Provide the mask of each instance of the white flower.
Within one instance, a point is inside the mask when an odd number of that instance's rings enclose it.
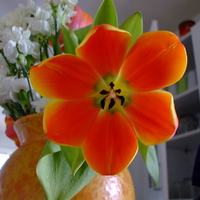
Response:
[[[18,79],[13,79],[11,82],[11,88],[14,92],[19,93],[21,89],[22,90],[28,91],[29,89],[29,87],[28,82],[26,78],[16,78]]]
[[[31,31],[32,34],[35,35],[39,33],[43,34],[44,35],[49,35],[53,32],[51,32],[51,27],[48,20],[50,19],[51,15],[51,14],[48,10],[44,9],[40,8],[42,7],[37,7],[36,11],[34,15],[34,17],[27,17],[26,19],[29,24],[28,27]]]
[[[34,106],[32,107],[36,109],[34,110],[38,113],[44,112],[44,109],[46,105],[49,101],[50,99],[45,98],[41,98],[33,102],[31,102],[31,105]]]
[[[30,0],[27,1],[27,6],[25,6],[21,4],[19,4],[19,7],[12,12],[8,13],[2,17],[0,19],[0,30],[4,30],[6,28],[12,28],[14,26],[21,27],[25,29],[27,28],[27,22],[25,21],[25,17],[28,17],[34,14],[35,12],[35,5],[34,1]]]
[[[33,101],[36,101],[40,99],[41,97],[41,95],[34,90],[32,90],[32,93]]]
[[[9,73],[9,69],[7,64],[3,56],[2,55],[1,53],[0,55],[0,80],[3,76],[4,77]]]
[[[0,39],[2,41],[0,44],[0,49],[3,49],[4,53],[4,54],[8,60],[12,63],[16,63],[16,59],[19,55],[18,48],[21,54],[22,52],[26,57],[26,55],[31,54],[35,46],[34,45],[29,39],[31,33],[30,30],[23,30],[23,28],[14,26],[10,29],[6,28],[3,32],[2,36]]]
[[[58,19],[61,19],[64,13],[66,13],[66,17],[65,21],[66,23],[70,23],[71,22],[70,18],[76,15],[77,13],[78,12],[74,11],[74,5],[70,5],[68,4],[63,7],[62,8],[62,4],[61,3],[58,7],[58,12],[59,16],[58,14]]]
[[[12,40],[8,40],[4,47],[3,46],[4,53],[6,57],[11,63],[15,63],[17,61],[15,60],[18,56],[18,52],[16,46],[16,42]]]
[[[5,77],[1,79],[0,84],[0,104],[6,103],[8,100],[12,100],[11,96],[10,95],[11,85],[11,81],[16,77],[12,76],[10,77]]]
[[[22,5],[24,4],[19,4],[19,11],[20,9],[22,13],[23,12],[27,13],[27,15],[32,15],[35,11],[36,6],[35,8],[35,2],[32,0],[27,0],[27,6]]]
[[[6,94],[10,91],[11,87],[11,83],[13,79],[14,81],[15,77],[13,76],[9,76],[11,77],[6,77],[2,78],[1,82],[0,83],[0,96],[2,96]]]
[[[9,93],[10,99],[14,102],[19,102],[18,97],[18,93],[17,93],[12,90],[10,90]]]
[[[57,24],[57,32],[60,27],[61,21],[61,19],[64,13],[66,14],[66,18],[65,22],[67,23],[71,23],[70,18],[76,15],[76,12],[74,11],[74,7],[77,3],[79,1],[75,0],[46,0],[46,3],[48,3],[47,9],[50,4],[50,9],[52,5],[53,6],[55,10],[57,6],[57,20],[56,18]],[[50,24],[54,25],[54,22],[50,23]]]
[[[40,44],[37,42],[32,42],[34,45],[34,47],[31,54],[34,58],[38,60],[40,57]]]
[[[75,6],[78,2],[78,0],[46,0],[45,2],[50,4],[51,5],[56,6],[60,4],[63,4],[65,6],[66,5]]]
[[[10,83],[11,88],[10,89],[10,97],[14,102],[18,102],[18,99],[17,94],[22,90],[26,91],[26,92],[30,90],[29,87],[28,82],[26,78],[14,78],[16,79],[12,79]]]
[[[10,100],[11,100],[9,92],[3,95],[0,95],[0,103],[1,105],[5,103]]]

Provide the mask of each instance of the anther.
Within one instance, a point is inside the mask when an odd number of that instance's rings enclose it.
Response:
[[[111,88],[112,90],[115,85],[114,85],[112,81],[109,85],[111,86]]]
[[[125,98],[122,96],[118,96],[118,97],[121,101],[121,105],[123,105],[125,101]]]
[[[104,90],[103,89],[100,93],[101,95],[105,95],[109,93],[108,91]]]
[[[115,90],[116,93],[120,94],[121,93],[121,89],[119,89]]]
[[[108,107],[110,110],[115,104],[115,100],[113,99],[111,99]]]
[[[121,105],[123,105],[125,101],[125,98],[122,96],[117,95],[121,93],[121,89],[114,90],[114,86],[115,86],[113,82],[109,82],[111,83],[109,84],[111,88],[110,91],[103,90],[99,93],[102,95],[106,95],[106,97],[101,100],[100,103],[101,108],[104,109],[105,105],[105,101],[108,100],[110,100],[110,102],[108,106],[108,109],[111,109],[115,104],[117,99],[119,99],[121,103]]]
[[[106,97],[102,99],[100,103],[102,109],[104,109],[105,105],[105,101]]]

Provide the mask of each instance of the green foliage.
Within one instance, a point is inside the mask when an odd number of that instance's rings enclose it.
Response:
[[[53,52],[54,56],[62,53],[60,46],[60,42],[59,44],[58,39],[59,38],[56,38],[60,36],[58,36],[58,32],[57,35],[57,37],[56,37],[56,36],[52,35],[48,38],[48,41],[51,41],[53,46],[53,50],[55,50]],[[42,53],[42,56],[41,61],[44,60],[44,56]]]
[[[74,32],[69,29],[68,28],[65,23],[66,14],[64,14],[62,18],[62,21],[61,26],[63,38],[64,44],[65,53],[74,54],[75,54],[75,50],[78,45],[78,38],[76,36]]]
[[[20,90],[18,94],[17,92],[17,96],[23,110],[25,112],[28,114],[30,113],[31,105],[30,106],[29,96],[29,92],[27,92],[24,90]]]
[[[84,156],[82,152],[82,148],[79,148],[67,146],[60,146],[63,154],[68,162],[71,168],[73,175],[75,176],[76,173],[80,167],[81,167],[85,160]]]
[[[134,44],[134,43],[143,32],[143,20],[141,12],[137,12],[134,14],[125,21],[120,27],[120,29],[126,30],[127,31],[131,33],[132,37],[132,44]]]
[[[159,177],[159,168],[158,163],[157,156],[155,148],[155,146],[146,146],[139,141],[139,148],[144,161],[147,167],[147,169],[149,173],[153,179],[156,186],[158,185]]]
[[[87,25],[89,26],[84,27],[74,31],[74,32],[76,35],[78,39],[78,41],[80,44],[85,37],[89,30],[91,29],[92,25]]]
[[[68,162],[63,155],[62,150],[61,152],[60,146],[48,141],[44,149],[40,159],[37,166],[36,171],[41,184],[42,184],[47,200],[70,200],[74,196],[86,185],[93,179],[96,174],[85,162],[81,165],[74,176],[72,170]]]
[[[112,25],[116,27],[118,27],[118,20],[116,11],[115,6],[112,0],[103,0],[95,16],[93,24],[94,25],[108,24]]]

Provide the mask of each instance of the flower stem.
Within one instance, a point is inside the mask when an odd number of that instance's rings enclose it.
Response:
[[[39,49],[40,53],[40,61],[44,60],[42,58],[42,49],[41,44]]]
[[[57,55],[58,54],[57,50],[58,40],[58,35],[57,26],[57,22],[56,18],[54,18],[55,30],[55,44],[54,51],[54,55]]]
[[[48,43],[46,41],[44,44],[44,49],[46,57],[49,58],[48,47]]]
[[[26,76],[29,88],[31,101],[33,101],[33,97],[31,88],[30,81],[28,75],[28,73],[25,67],[22,67],[22,70],[23,72]]]

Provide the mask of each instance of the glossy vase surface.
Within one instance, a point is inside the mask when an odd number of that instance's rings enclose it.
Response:
[[[14,128],[19,138],[20,142],[20,147],[12,154],[8,160],[4,165],[0,173],[0,199],[3,200],[45,200],[45,195],[38,179],[36,175],[36,166],[45,144],[47,140],[46,136],[43,131],[42,126],[42,120],[43,114],[33,114],[21,118],[14,123]]]
[[[0,173],[0,200],[46,200],[45,195],[37,177],[36,172],[36,166],[45,144],[47,140],[46,136],[43,131],[42,120],[44,114],[33,114],[21,118],[14,123],[14,127],[20,141],[20,147],[12,154],[8,160],[4,165]],[[132,180],[130,173],[128,169],[127,169],[117,175],[113,176],[104,176],[98,175],[75,196],[71,200],[135,200],[134,186]]]
[[[125,169],[125,170],[118,174],[113,176],[106,176],[98,175],[87,185],[71,200],[135,200],[135,195],[134,186],[132,180],[131,175],[128,169]]]

